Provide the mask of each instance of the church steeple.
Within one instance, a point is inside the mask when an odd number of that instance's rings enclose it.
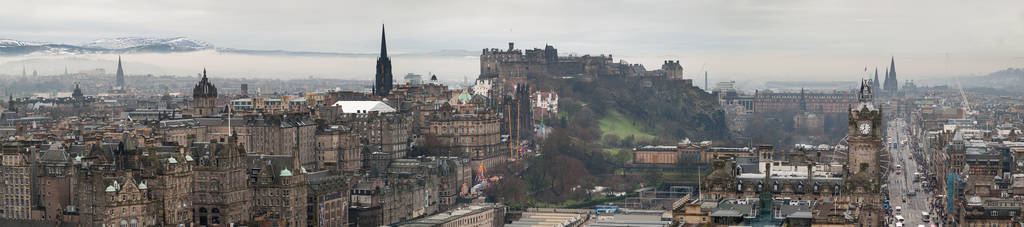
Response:
[[[120,91],[124,89],[124,74],[122,66],[121,58],[122,57],[118,56],[118,61],[116,75],[116,85]]]
[[[876,66],[874,74],[874,78],[872,82],[872,88],[878,89],[879,87],[880,89],[880,83],[881,83],[878,76],[878,70]]]
[[[382,23],[381,47],[380,54],[381,57],[387,57],[386,38],[385,31],[385,27]]]
[[[891,82],[891,88],[890,88],[892,92],[896,92],[898,89],[898,80],[895,68],[894,59],[892,56],[890,66],[889,72],[890,70]]]
[[[377,61],[376,67],[375,82],[373,89],[373,95],[381,97],[385,97],[388,96],[393,85],[393,79],[391,63],[390,59],[387,55],[386,40],[384,25],[382,26],[381,49],[380,56]]]

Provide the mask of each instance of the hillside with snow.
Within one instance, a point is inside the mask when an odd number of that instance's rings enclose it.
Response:
[[[25,41],[9,39],[0,39],[0,56],[45,55],[53,56],[70,55],[97,54],[161,53],[178,53],[211,50],[222,53],[268,56],[307,56],[330,57],[370,57],[377,56],[377,53],[348,53],[326,52],[295,51],[281,50],[257,50],[216,47],[208,42],[184,37],[160,38],[130,37],[121,37],[95,40],[79,45]],[[480,52],[464,50],[442,50],[431,52],[403,53],[391,53],[396,56],[432,56],[455,57],[473,57],[478,56]]]
[[[15,56],[35,54],[50,55],[70,55],[93,54],[148,53],[185,52],[199,50],[212,49],[213,46],[205,42],[181,37],[173,38],[125,38],[103,39],[93,41],[83,45],[23,41],[10,39],[0,39],[0,56]]]
[[[196,40],[185,37],[161,38],[127,37],[120,38],[98,39],[82,45],[82,47],[115,50],[147,48],[157,46],[165,46],[172,49],[181,50],[200,50],[213,48],[212,45],[203,41]]]

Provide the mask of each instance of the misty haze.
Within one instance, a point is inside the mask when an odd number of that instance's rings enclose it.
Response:
[[[0,139],[0,226],[293,226],[513,227],[650,226],[1024,226],[1024,54],[1024,2],[1018,1],[675,1],[661,0],[531,1],[248,1],[0,0]]]

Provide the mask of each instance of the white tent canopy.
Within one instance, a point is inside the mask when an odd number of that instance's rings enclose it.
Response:
[[[331,106],[340,106],[343,113],[360,113],[375,112],[386,113],[395,112],[396,110],[385,103],[381,101],[338,101]]]

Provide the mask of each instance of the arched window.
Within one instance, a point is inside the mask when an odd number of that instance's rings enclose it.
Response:
[[[220,213],[219,210],[219,208],[212,208],[211,212],[214,213]]]
[[[205,208],[200,208],[199,211],[201,213],[207,213],[207,209]]]
[[[120,223],[120,227],[128,227],[128,222],[125,220],[121,220]]]

